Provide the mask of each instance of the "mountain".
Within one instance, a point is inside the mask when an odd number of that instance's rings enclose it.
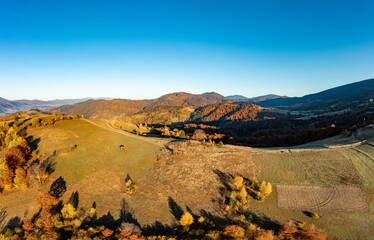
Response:
[[[244,121],[256,119],[258,113],[263,110],[260,106],[247,102],[237,103],[227,102],[225,103],[215,104],[197,108],[191,115],[190,121],[195,122],[203,122],[205,123],[210,122],[214,122],[237,121]]]
[[[259,96],[250,98],[244,97],[246,96],[239,95],[235,95],[227,96],[226,99],[236,102],[245,102],[243,101],[255,103],[262,102],[268,100],[282,98],[288,98],[285,96],[281,96],[273,94],[269,94],[267,95]]]
[[[51,111],[59,113],[71,114],[84,115],[84,117],[95,119],[109,119],[129,116],[138,112],[148,106],[153,100],[139,100],[117,99],[112,100],[91,100],[79,103],[72,105],[66,105],[59,107],[51,109]]]
[[[68,104],[74,104],[85,101],[89,100],[89,98],[77,99],[59,99],[47,101],[37,100],[25,100],[27,99],[15,100],[11,101],[0,97],[0,114],[7,113],[12,113],[20,111],[25,111],[31,109],[37,109],[44,110],[52,107],[56,107]]]
[[[200,94],[193,94],[182,92],[177,92],[175,93],[167,94],[155,99],[145,100],[139,100],[117,99],[106,101],[108,100],[92,100],[72,105],[59,107],[51,110],[60,113],[83,115],[88,118],[103,118],[108,119],[122,117],[122,118],[131,116],[138,121],[141,119],[158,119],[157,124],[164,121],[167,122],[172,118],[181,119],[186,119],[187,112],[191,112],[194,108],[214,104],[225,102],[225,98],[221,95],[213,92]],[[149,120],[153,123],[154,121]]]
[[[160,97],[156,99],[148,106],[147,106],[145,110],[153,109],[154,108],[158,106],[179,106],[188,107],[186,106],[199,107],[204,106],[212,104],[221,103],[225,101],[225,100],[224,96],[214,92],[199,94],[193,94],[182,92],[177,92],[175,93],[167,94]]]
[[[0,97],[0,114],[3,113],[9,113],[19,111],[21,111],[24,104],[16,102],[17,101],[10,101],[6,99]]]
[[[263,101],[258,103],[260,105],[264,107],[270,107],[283,108],[295,110],[314,110],[337,111],[341,110],[354,108],[363,104],[368,103],[370,99],[374,99],[374,79],[369,79],[333,88],[317,93],[306,95],[302,97],[280,98]]]
[[[246,97],[241,95],[229,95],[231,96],[226,96],[226,100],[227,98],[228,100],[236,102],[237,101],[248,101],[249,98]]]

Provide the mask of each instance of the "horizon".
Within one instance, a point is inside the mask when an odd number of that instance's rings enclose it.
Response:
[[[332,87],[328,89],[324,89],[320,91],[316,92],[311,92],[307,94],[301,96],[281,95],[272,93],[264,94],[253,96],[247,96],[239,94],[224,95],[218,92],[213,91],[207,92],[198,93],[194,93],[183,91],[169,92],[158,96],[153,98],[137,98],[135,99],[123,97],[90,97],[84,96],[76,98],[66,98],[44,99],[39,98],[27,99],[26,98],[20,99],[8,99],[1,96],[0,95],[0,99],[2,98],[6,100],[13,101],[23,101],[21,100],[35,101],[39,100],[40,101],[50,101],[77,100],[81,99],[92,100],[113,100],[117,99],[126,100],[151,100],[156,99],[165,95],[180,93],[184,93],[196,95],[208,94],[209,93],[214,93],[222,95],[224,97],[230,97],[235,96],[244,97],[249,99],[251,98],[262,97],[270,95],[276,95],[280,97],[295,98],[293,97],[300,98],[309,95],[318,93],[335,88],[360,82],[364,81],[373,80],[374,80],[374,78],[370,78],[368,79],[360,80],[355,82],[349,83],[342,85]]]
[[[228,1],[187,1],[158,1],[131,2],[127,1],[104,3],[99,1],[54,3],[44,0],[32,2],[3,1],[0,5],[0,81],[0,97],[10,100],[31,99],[44,100],[94,98],[151,99],[167,94],[181,91],[196,94],[214,91],[224,96],[242,95],[248,98],[270,94],[293,97],[298,97],[374,77],[374,1],[364,0],[358,4],[353,1],[296,1],[280,2],[276,0],[267,2],[243,1],[232,3]]]

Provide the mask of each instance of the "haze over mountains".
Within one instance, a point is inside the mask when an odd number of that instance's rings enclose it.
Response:
[[[54,107],[56,107],[64,105],[74,104],[86,101],[92,98],[70,99],[58,99],[46,101],[38,100],[37,99],[33,100],[28,100],[24,99],[18,100],[8,100],[0,97],[0,114],[7,113],[11,113],[19,111],[23,111],[28,110],[33,108],[41,110],[45,110]]]
[[[166,119],[160,115],[168,115],[176,121],[183,121],[187,120],[195,109],[211,105],[229,102],[237,103],[244,102],[248,102],[256,104],[262,107],[304,111],[318,111],[322,112],[333,111],[339,111],[345,109],[351,109],[368,102],[374,100],[374,79],[370,79],[337,87],[317,93],[306,95],[302,97],[288,97],[271,94],[250,98],[239,95],[234,95],[225,97],[217,93],[189,94],[191,93],[180,92],[167,94],[155,99],[136,100],[122,99],[99,99],[93,100],[88,98],[76,99],[69,99],[45,101],[37,100],[20,100],[10,101],[0,97],[0,113],[9,113],[27,110],[33,108],[44,110],[52,108],[57,112],[62,113],[83,115],[89,118],[108,118],[127,117],[132,116],[140,121],[143,120],[159,118],[163,121]],[[240,106],[231,107],[232,109],[241,108]]]
[[[171,112],[182,111],[182,115],[188,115],[188,110],[192,113],[194,109],[214,104],[221,104],[225,102],[232,102],[236,103],[245,102],[249,102],[254,103],[262,107],[278,108],[292,110],[304,110],[306,111],[317,110],[321,112],[338,111],[345,109],[351,109],[368,102],[374,98],[374,79],[370,79],[357,82],[301,97],[284,97],[276,95],[268,95],[252,98],[247,98],[239,95],[225,97],[217,93],[192,94],[180,92],[168,94],[152,100],[130,100],[118,99],[106,101],[104,100],[98,100],[88,101],[68,106],[59,107],[53,110],[61,113],[74,114],[83,114],[87,117],[96,118],[110,118],[130,116],[136,114],[147,115],[151,112],[161,114],[166,114]]]

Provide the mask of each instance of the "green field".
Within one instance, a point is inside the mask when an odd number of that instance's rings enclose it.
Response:
[[[8,219],[16,215],[22,217],[33,212],[37,209],[35,199],[41,192],[45,192],[53,180],[61,176],[66,180],[68,190],[64,196],[66,200],[74,190],[79,192],[80,206],[88,209],[95,200],[98,207],[98,214],[110,211],[117,214],[119,208],[121,199],[125,197],[124,190],[124,179],[128,173],[135,181],[146,173],[155,161],[159,146],[137,139],[103,129],[83,120],[69,120],[57,122],[53,126],[29,128],[26,132],[36,139],[40,138],[38,149],[41,160],[51,156],[55,150],[57,155],[53,158],[56,162],[56,169],[47,182],[42,186],[35,185],[25,191],[17,190],[0,194],[0,208],[5,208]],[[118,147],[122,144],[126,147],[122,152]],[[78,145],[76,149],[72,149],[74,145]]]

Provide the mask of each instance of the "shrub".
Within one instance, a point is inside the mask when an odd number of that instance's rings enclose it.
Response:
[[[265,200],[265,195],[264,195],[260,192],[255,192],[255,199],[262,202]]]
[[[189,227],[194,221],[193,217],[189,212],[185,212],[182,216],[180,220],[179,221],[180,225],[185,227]]]
[[[15,176],[13,182],[14,180],[14,185],[16,188],[23,189],[27,189],[28,187],[28,183],[27,176],[25,170],[21,168],[17,168],[15,172]]]
[[[40,195],[37,199],[38,204],[41,208],[46,210],[47,211],[51,209],[52,207],[58,203],[58,200],[54,197],[48,193],[43,193],[45,194]]]
[[[214,240],[218,240],[221,239],[221,232],[216,230],[212,230],[205,234],[206,239]]]
[[[75,218],[77,213],[76,214],[76,210],[72,204],[68,203],[69,204],[65,204],[61,211],[61,213],[64,219],[71,219]]]
[[[191,138],[198,141],[202,141],[206,139],[207,137],[207,136],[204,130],[200,129],[196,129],[193,134]]]
[[[265,196],[268,196],[272,191],[272,186],[269,182],[267,183],[264,181],[262,181],[259,187],[259,191]]]
[[[255,240],[273,240],[274,238],[274,233],[272,231],[268,230],[269,231],[260,232],[255,238]]]
[[[180,130],[178,135],[180,136],[178,137],[183,139],[186,138],[186,135],[184,130]]]
[[[120,229],[122,235],[127,235],[125,234],[134,235],[140,235],[141,233],[141,228],[140,230],[139,226],[135,225],[136,224],[128,223],[125,222],[121,224]]]
[[[303,213],[309,217],[314,218],[312,219],[317,219],[321,218],[319,214],[314,212],[307,211],[303,211]]]
[[[133,183],[133,181],[129,175],[128,173],[125,180],[125,182],[126,192],[130,194],[134,193],[137,189],[137,187],[135,183],[134,181]]]
[[[245,229],[240,226],[236,225],[230,225],[225,227],[224,232],[225,235],[230,237],[233,238],[244,238],[245,236]]]
[[[233,181],[233,186],[234,184],[235,189],[241,189],[243,186],[244,180],[242,176],[236,176]]]

